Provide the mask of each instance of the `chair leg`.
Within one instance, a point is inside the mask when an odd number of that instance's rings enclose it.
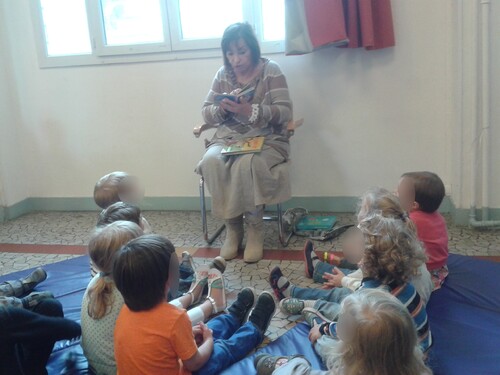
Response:
[[[279,202],[277,205],[277,216],[279,235],[279,240],[283,247],[287,247],[291,238],[294,232],[290,233],[285,239],[286,234],[284,230],[283,219],[283,215],[282,206]]]
[[[204,179],[202,176],[200,179],[199,186],[200,200],[201,212],[202,228],[205,241],[210,245],[217,239],[225,228],[225,224],[220,225],[216,230],[213,235],[210,236],[208,232],[207,214],[206,205],[205,194],[204,183]]]

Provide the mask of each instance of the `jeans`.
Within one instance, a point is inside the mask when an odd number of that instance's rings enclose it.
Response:
[[[315,265],[313,273],[313,278],[314,282],[319,283],[324,283],[323,274],[326,273],[332,273],[334,268],[336,268],[336,266],[330,264],[325,262],[320,261]],[[355,270],[344,268],[340,268],[338,269],[346,275],[351,273]]]
[[[344,298],[352,293],[352,290],[343,287],[330,289],[308,288],[304,288],[296,286],[292,286],[290,296],[296,298],[304,300],[322,300],[331,302],[340,303]]]
[[[206,325],[213,331],[214,345],[214,349],[207,363],[194,374],[207,375],[217,374],[231,365],[242,359],[262,341],[263,335],[257,327],[252,322],[247,322],[240,326],[239,320],[231,314],[223,314],[209,321]]]

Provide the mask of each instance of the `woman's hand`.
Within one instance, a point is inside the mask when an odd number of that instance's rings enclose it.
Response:
[[[229,112],[237,114],[240,114],[245,116],[250,117],[252,113],[252,107],[250,103],[245,102],[243,98],[241,103],[236,102],[226,98],[221,101],[220,106],[223,110]]]
[[[323,283],[323,289],[329,289],[342,286],[342,278],[346,275],[336,267],[335,266],[331,274],[326,272],[323,275],[323,279],[327,280]]]

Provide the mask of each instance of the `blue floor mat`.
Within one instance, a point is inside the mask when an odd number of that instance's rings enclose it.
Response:
[[[449,264],[450,275],[441,289],[433,293],[427,309],[434,341],[430,356],[430,363],[436,375],[500,375],[500,264],[458,255],[450,255]],[[79,321],[82,297],[90,278],[89,261],[87,255],[44,266],[49,277],[36,290],[50,290],[62,302],[66,318]],[[308,330],[306,324],[299,324],[288,332],[260,351],[281,355],[303,353],[311,362],[315,368],[321,368],[321,362],[312,349],[307,338]],[[59,374],[64,366],[64,357],[71,350],[77,350],[81,355],[81,348],[77,343],[68,346],[68,342],[57,342],[48,367],[49,374]],[[234,365],[221,373],[227,375],[246,374],[255,374],[252,355]],[[26,276],[32,270],[25,270],[0,277],[0,281],[10,280]]]

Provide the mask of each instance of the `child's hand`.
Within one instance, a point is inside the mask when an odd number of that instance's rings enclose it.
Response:
[[[314,321],[313,326],[310,331],[308,337],[312,345],[313,344],[321,337],[321,334],[319,330],[320,325]]]
[[[203,339],[203,342],[205,342],[208,340],[213,338],[212,330],[208,328],[209,327],[205,324],[201,322],[199,324],[201,331]]]
[[[195,339],[195,341],[198,347],[203,343],[203,335],[201,327],[199,325],[195,325],[192,329],[193,335]]]
[[[323,275],[323,279],[325,279],[326,280],[323,286],[324,289],[328,289],[336,287],[341,287],[342,285],[342,278],[346,275],[336,267],[335,266],[332,272],[333,273],[326,273],[326,271]]]

